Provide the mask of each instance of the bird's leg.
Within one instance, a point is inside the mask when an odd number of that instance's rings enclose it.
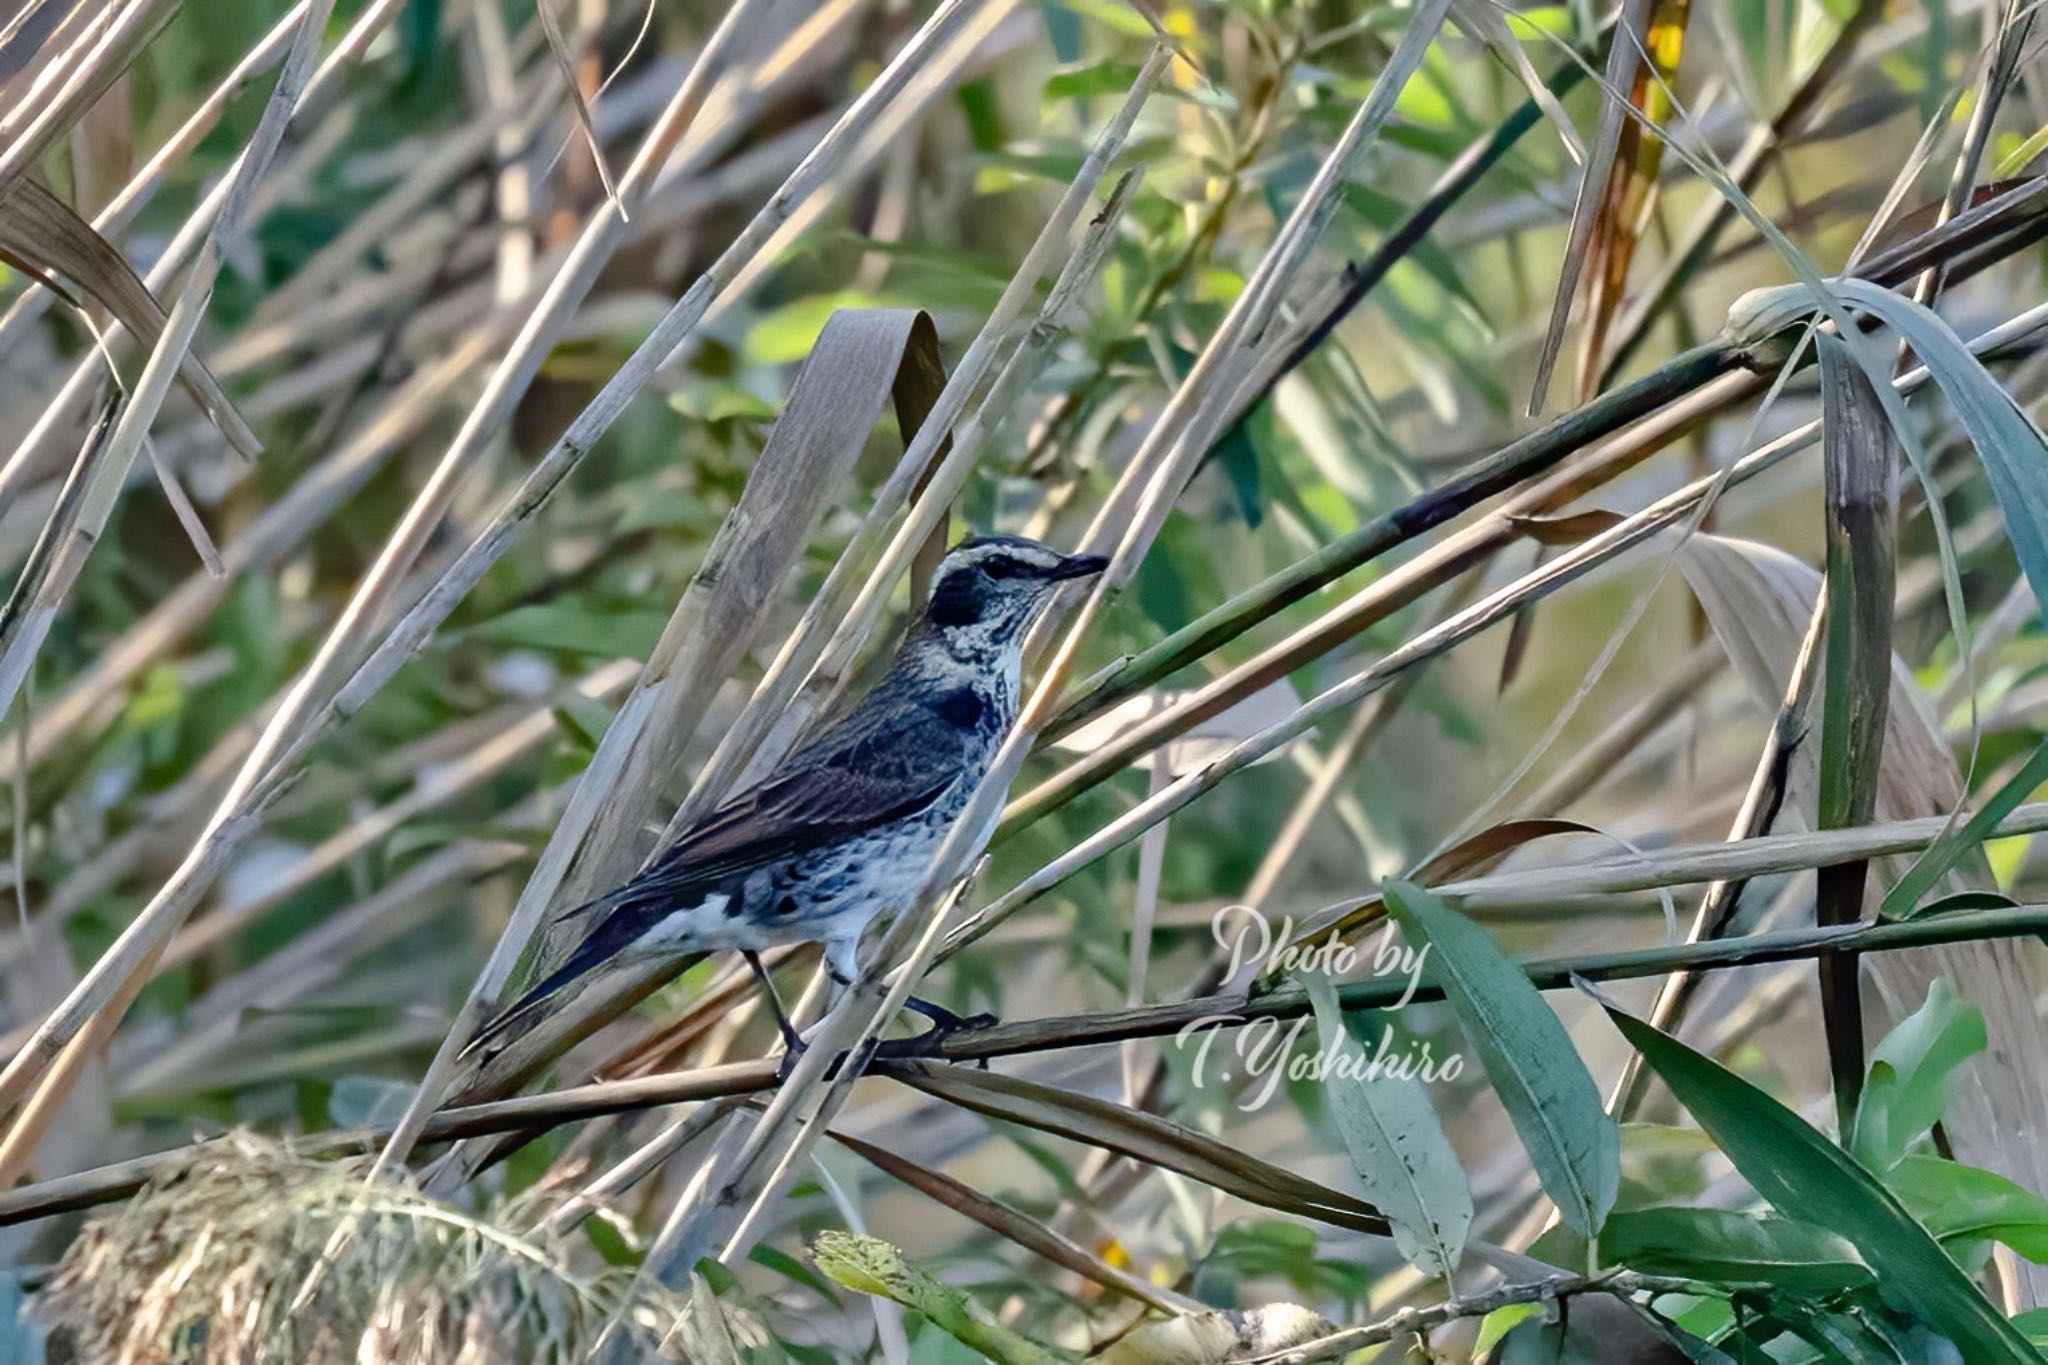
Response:
[[[793,1058],[803,1052],[805,1043],[786,1015],[774,985],[757,952],[750,949],[742,949],[741,954],[757,978],[764,992],[789,1057]]]

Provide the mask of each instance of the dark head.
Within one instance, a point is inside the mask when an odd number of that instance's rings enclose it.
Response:
[[[941,561],[925,613],[925,627],[941,634],[972,639],[979,644],[1001,646],[1019,638],[1040,608],[1048,602],[1062,583],[1100,573],[1108,561],[1097,555],[1064,555],[1050,547],[1018,537],[992,536],[969,539],[954,546]]]

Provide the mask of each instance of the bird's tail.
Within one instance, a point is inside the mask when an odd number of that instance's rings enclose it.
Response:
[[[578,962],[581,953],[520,996],[515,1002],[482,1025],[458,1056],[466,1059],[481,1053],[507,1034],[524,1030],[523,1026],[536,1021],[552,998],[594,969],[596,963]]]
[[[603,922],[585,936],[562,965],[520,996],[513,1003],[483,1024],[458,1056],[465,1059],[478,1055],[507,1034],[523,1030],[537,1020],[546,1005],[558,994],[592,972],[613,956],[619,945],[610,942]],[[556,923],[616,909],[621,900],[619,891],[598,898],[562,915]]]

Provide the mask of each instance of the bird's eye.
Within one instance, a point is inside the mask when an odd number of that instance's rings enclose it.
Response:
[[[1023,566],[1014,560],[1002,558],[988,560],[982,565],[983,571],[992,579],[1000,580],[1018,577],[1024,572]]]

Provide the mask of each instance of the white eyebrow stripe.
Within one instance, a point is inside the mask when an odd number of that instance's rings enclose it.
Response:
[[[992,559],[1003,558],[1043,571],[1051,571],[1063,563],[1064,557],[1056,551],[1030,543],[997,540],[965,547],[957,547],[948,554],[945,566],[949,568],[966,568],[980,565]]]

